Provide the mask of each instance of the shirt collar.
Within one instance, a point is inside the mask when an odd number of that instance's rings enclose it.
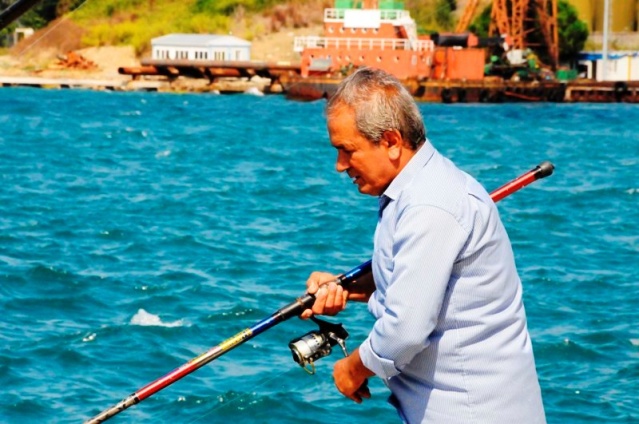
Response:
[[[396,200],[407,185],[411,182],[414,177],[429,161],[434,154],[435,150],[427,138],[415,154],[395,178],[380,197],[379,203],[381,212],[391,200]]]

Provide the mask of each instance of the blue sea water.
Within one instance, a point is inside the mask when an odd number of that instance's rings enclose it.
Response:
[[[370,258],[377,200],[360,195],[347,177],[334,172],[335,154],[328,145],[322,102],[296,103],[279,96],[261,97],[63,91],[5,88],[0,91],[0,423],[81,422],[265,317],[303,293],[306,276],[315,269],[342,273]],[[524,297],[548,421],[552,423],[639,423],[639,107],[621,104],[545,104],[455,105],[421,104],[433,145],[491,190],[547,159],[556,165],[556,174],[501,201],[498,207],[511,237],[524,287]],[[310,377],[292,360],[286,344],[314,327],[295,318],[269,330],[112,419],[112,423],[155,422],[190,423],[254,422],[259,423],[396,423],[396,412],[386,403],[387,391],[377,379],[370,382],[373,398],[359,406],[342,397],[332,386],[331,371],[339,351],[317,363],[318,373]],[[364,305],[352,304],[340,317],[350,334],[349,346],[358,346],[373,323]]]

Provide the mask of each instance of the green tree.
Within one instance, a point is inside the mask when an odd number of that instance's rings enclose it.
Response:
[[[558,4],[558,12],[557,21],[559,36],[559,45],[560,61],[565,62],[573,62],[580,51],[582,51],[589,36],[589,32],[586,24],[578,18],[577,10],[570,4],[564,0],[560,0]]]
[[[453,19],[451,11],[456,9],[454,0],[405,0],[405,8],[410,11],[412,17],[416,22],[419,34],[427,34],[435,32],[450,31],[453,27]]]
[[[490,25],[491,19],[492,6],[490,4],[484,8],[480,14],[475,17],[475,18],[469,26],[469,31],[473,33],[479,37],[487,37]]]
[[[453,18],[451,12],[455,9],[454,1],[451,5],[451,0],[438,0],[436,4],[435,15],[435,21],[442,29],[449,30],[453,27]]]

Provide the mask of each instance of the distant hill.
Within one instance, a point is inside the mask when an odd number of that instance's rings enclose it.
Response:
[[[151,38],[170,33],[205,33],[232,34],[251,41],[258,41],[275,33],[316,27],[322,23],[324,9],[335,5],[331,0],[119,0],[44,0],[27,18],[27,24],[42,28],[39,32],[39,45],[43,47],[54,47],[64,45],[63,51],[87,47],[132,45],[137,55],[142,56],[149,52]],[[460,11],[454,0],[409,0],[401,2],[410,10],[422,32],[452,29]],[[47,24],[43,20],[58,17]],[[460,8],[464,5],[466,0],[459,0]]]
[[[26,45],[33,49],[33,41],[37,39],[38,48],[57,48],[61,51],[89,47],[132,45],[139,56],[149,52],[151,38],[170,33],[194,33],[233,34],[251,41],[279,31],[312,27],[321,24],[325,7],[331,7],[332,2],[325,0],[299,0],[286,2],[271,0],[90,0],[83,2],[79,0],[44,0],[25,15],[20,22],[13,25],[30,26],[39,30]],[[10,27],[5,32],[14,30]]]

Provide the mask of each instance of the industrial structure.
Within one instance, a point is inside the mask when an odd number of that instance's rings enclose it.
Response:
[[[180,77],[208,79],[208,88],[227,78],[245,80],[260,77],[268,81],[263,88],[265,92],[284,92],[291,97],[311,99],[329,97],[340,81],[356,67],[367,66],[382,68],[398,77],[415,98],[423,101],[446,102],[560,101],[618,101],[639,103],[639,82],[628,82],[636,79],[639,71],[639,57],[634,51],[611,57],[607,52],[589,52],[581,58],[589,80],[572,81],[559,67],[558,16],[558,0],[464,0],[455,33],[419,35],[415,23],[403,2],[391,0],[334,0],[334,7],[324,10],[324,35],[295,39],[293,48],[300,54],[300,63],[250,61],[250,43],[234,37],[205,34],[172,34],[152,40],[152,57],[141,61],[142,67],[120,68],[119,72],[139,80],[143,76],[154,76],[174,81]],[[566,0],[575,6],[579,14],[594,31],[611,26],[613,32],[636,30],[638,13],[637,0]],[[491,37],[480,39],[467,31],[479,8],[491,3]],[[0,24],[10,21],[23,12],[27,4],[33,4],[38,0],[18,0],[10,8],[0,13]],[[612,11],[611,18],[604,19],[601,14],[601,3]],[[544,63],[532,61],[529,51],[540,53]],[[509,59],[501,62],[499,49]]]
[[[549,65],[555,70],[559,65],[559,47],[557,23],[557,0],[493,0],[490,31],[491,34],[507,34],[512,41],[512,49],[521,50],[528,48],[535,50],[546,49],[550,60]],[[543,44],[530,38],[536,33],[536,28],[540,28],[543,39]]]

